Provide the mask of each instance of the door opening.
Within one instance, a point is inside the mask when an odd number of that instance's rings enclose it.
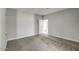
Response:
[[[45,20],[39,20],[39,34],[44,33],[44,34],[48,34],[48,20],[47,19]]]

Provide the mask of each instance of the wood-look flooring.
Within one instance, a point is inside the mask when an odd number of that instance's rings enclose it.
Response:
[[[40,35],[36,35],[32,36],[19,39],[15,39],[15,40],[8,41],[6,49],[6,51],[79,51],[79,43],[77,42],[72,41],[60,38],[58,38],[53,36],[41,34]]]

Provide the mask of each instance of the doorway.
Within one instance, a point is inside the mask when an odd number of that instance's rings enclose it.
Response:
[[[48,34],[48,20],[47,19],[45,20],[39,20],[39,34],[44,33],[44,34]]]

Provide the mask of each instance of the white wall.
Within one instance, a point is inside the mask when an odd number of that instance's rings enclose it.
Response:
[[[13,9],[7,9],[7,32],[8,40],[12,40],[16,38],[21,38],[34,35],[35,33],[35,24],[36,26],[35,21],[35,15],[33,14],[26,13],[19,11],[17,11]]]
[[[51,14],[44,17],[47,19],[48,19],[48,29],[49,35],[58,36],[56,37],[64,38],[75,41],[79,42],[79,9],[69,9],[62,11],[54,13],[55,14]]]
[[[37,34],[41,33],[38,31],[40,30],[39,27],[39,20],[42,20],[42,16],[40,15],[35,15],[35,33]]]
[[[7,18],[6,16],[7,22],[7,27],[6,25],[7,29],[7,33],[8,39],[15,38],[17,34],[16,33],[16,25],[17,27],[16,22],[16,10],[11,9],[7,9],[7,15],[6,13]]]
[[[6,9],[4,8],[0,8],[0,51],[3,50],[5,50],[7,41],[6,30]]]
[[[32,14],[25,13],[18,11],[17,12],[17,37],[24,37],[31,36],[35,34],[35,30],[34,32],[35,28],[34,21],[35,21],[34,19],[34,15]]]

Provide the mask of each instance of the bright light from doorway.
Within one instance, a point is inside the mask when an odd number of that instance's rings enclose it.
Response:
[[[48,34],[48,20],[39,20],[39,33],[43,33]]]

